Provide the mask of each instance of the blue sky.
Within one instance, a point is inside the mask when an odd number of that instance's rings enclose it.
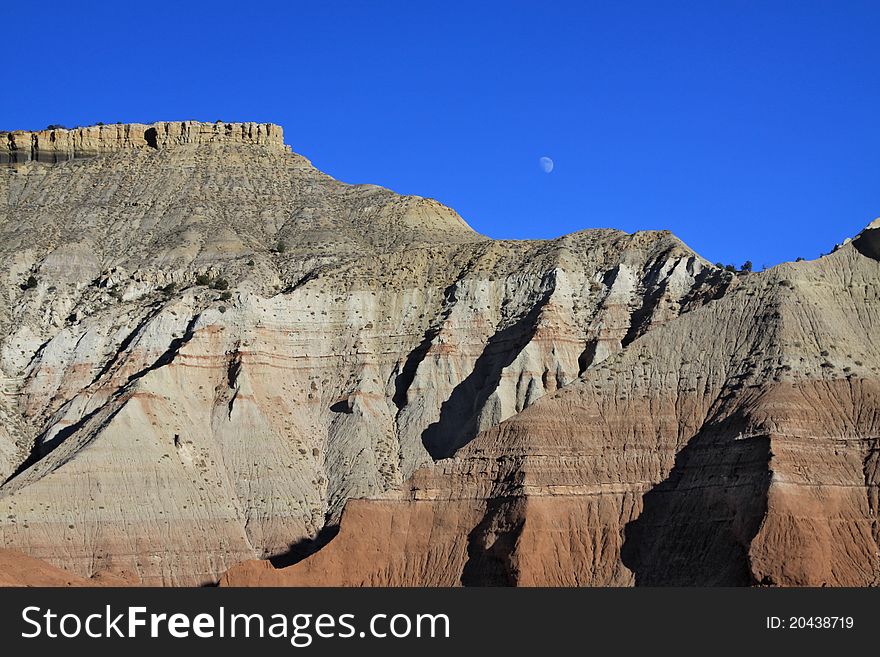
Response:
[[[839,0],[528,2],[389,1],[279,2],[12,2],[3,9],[9,48],[0,121],[1,129],[41,128],[47,125],[191,119],[272,121],[284,125],[287,142],[323,170],[344,181],[377,183],[400,192],[433,197],[455,208],[478,231],[497,238],[551,237],[585,228],[670,229],[711,261],[773,264],[800,256],[811,258],[859,230],[880,213],[880,2]],[[555,162],[549,175],[538,162],[545,155]]]

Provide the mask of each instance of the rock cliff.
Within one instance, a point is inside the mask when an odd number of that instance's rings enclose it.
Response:
[[[0,132],[0,164],[21,163],[32,161],[51,163],[63,162],[76,158],[89,157],[128,149],[143,148],[159,149],[188,144],[216,144],[220,143],[261,144],[285,150],[282,127],[271,124],[243,123],[221,123],[208,124],[191,121],[158,123],[150,125],[140,124],[100,125],[70,129],[54,128],[34,132],[24,131]]]
[[[224,585],[508,585],[545,586],[692,585],[873,586],[879,582],[877,444],[880,439],[880,352],[875,338],[880,327],[880,261],[865,255],[873,229],[819,261],[788,264],[745,277],[723,297],[647,333],[570,384],[482,434],[450,458],[418,470],[400,492],[380,500],[350,501],[342,518],[341,533],[320,552],[293,567],[277,570],[264,561],[244,564],[225,574]]]
[[[433,200],[333,180],[284,145],[279,126],[181,122],[4,134],[0,180],[0,279],[5,302],[0,308],[0,546],[23,551],[86,580],[191,586],[219,580],[233,584],[735,584],[870,583],[877,566],[876,501],[877,275],[876,224],[826,258],[744,277],[715,269],[668,232],[585,231],[548,241],[494,241],[475,233],[455,212]]]

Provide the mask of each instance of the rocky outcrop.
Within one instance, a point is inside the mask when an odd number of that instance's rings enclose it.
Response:
[[[127,149],[148,148],[159,149],[182,145],[231,144],[265,145],[272,148],[289,149],[284,144],[282,127],[273,124],[243,123],[203,123],[192,121],[151,123],[100,125],[70,129],[52,128],[40,131],[22,131],[0,132],[0,164],[21,163],[32,161],[47,163],[65,162],[76,158],[91,157]]]
[[[418,470],[399,493],[382,499],[348,502],[338,536],[319,552],[292,567],[276,569],[266,562],[248,562],[229,571],[221,582],[226,585],[456,586],[467,585],[585,586],[658,585],[876,586],[880,557],[877,528],[877,442],[880,436],[880,354],[874,337],[880,327],[879,262],[864,255],[855,242],[818,261],[784,265],[746,278],[724,297],[647,333],[570,385],[477,437],[453,457]]]
[[[85,580],[162,585],[239,584],[439,585],[874,584],[877,572],[878,319],[876,223],[828,257],[746,276],[717,270],[666,231],[589,230],[548,241],[493,241],[474,232],[454,211],[435,201],[332,180],[285,146],[277,125],[180,123],[89,128],[3,136],[7,165],[0,167],[0,378],[0,545],[46,561]]]
[[[297,553],[317,536],[332,532],[347,500],[394,492],[417,468],[453,453],[478,434],[566,386],[641,335],[703,304],[735,282],[732,275],[715,270],[668,232],[587,231],[551,241],[494,242],[474,233],[455,212],[430,199],[403,197],[377,187],[344,185],[315,170],[304,158],[285,150],[232,140],[158,148],[133,148],[56,165],[30,161],[0,170],[0,191],[7,200],[3,223],[8,307],[0,312],[1,360],[17,434],[5,439],[6,479],[0,494],[0,541],[86,577],[99,573],[133,572],[145,584],[196,584],[214,581],[237,561]]]

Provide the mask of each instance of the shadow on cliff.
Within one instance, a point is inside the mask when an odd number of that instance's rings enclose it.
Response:
[[[735,439],[738,422],[727,422],[724,426],[706,427],[679,452],[669,476],[644,495],[642,513],[625,527],[625,539],[621,551],[622,562],[634,573],[636,586],[745,586],[754,584],[748,557],[750,543],[759,530],[767,511],[767,497],[770,481],[770,439],[764,436]]]
[[[665,254],[656,261],[643,278],[641,285],[646,291],[640,306],[631,312],[629,329],[620,344],[625,347],[649,331],[652,326],[652,319],[666,299],[669,291],[669,279],[661,280],[661,272],[664,264],[668,261],[669,255]],[[690,306],[701,307],[710,300],[723,297],[732,280],[729,274],[710,268],[705,268],[696,274],[689,292],[682,297],[680,304],[680,314],[684,314]],[[692,257],[688,259],[692,263],[697,259]]]
[[[324,547],[334,538],[338,535],[340,529],[339,525],[327,525],[320,530],[317,535],[311,538],[305,538],[290,545],[289,550],[271,557],[267,560],[276,568],[284,568],[295,564],[305,559],[314,554]]]
[[[419,365],[424,359],[434,341],[439,334],[443,324],[449,316],[456,301],[456,293],[457,285],[453,283],[444,290],[444,309],[435,324],[426,330],[420,343],[408,355],[400,372],[395,379],[395,391],[392,399],[399,411],[409,403],[409,390],[414,381]]]
[[[868,228],[859,235],[853,242],[854,248],[862,255],[876,260],[880,260],[880,228]]]
[[[528,313],[511,325],[498,331],[489,338],[483,351],[476,361],[470,374],[454,388],[449,398],[441,406],[439,420],[426,428],[422,434],[422,441],[429,454],[436,460],[450,457],[461,447],[474,438],[480,432],[479,419],[486,403],[499,384],[503,370],[511,364],[532,339],[535,333],[539,316],[551,297],[553,289],[552,284],[533,306]]]
[[[468,587],[504,587],[516,585],[518,573],[512,559],[518,539],[522,532],[524,519],[517,505],[525,503],[521,498],[511,497],[489,499],[484,518],[468,535],[468,559],[464,566],[460,580],[462,585]]]

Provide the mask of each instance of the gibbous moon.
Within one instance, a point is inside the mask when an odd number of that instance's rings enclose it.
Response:
[[[554,163],[552,159],[548,157],[544,156],[539,159],[539,164],[541,168],[544,172],[548,174],[552,172],[554,168]]]

